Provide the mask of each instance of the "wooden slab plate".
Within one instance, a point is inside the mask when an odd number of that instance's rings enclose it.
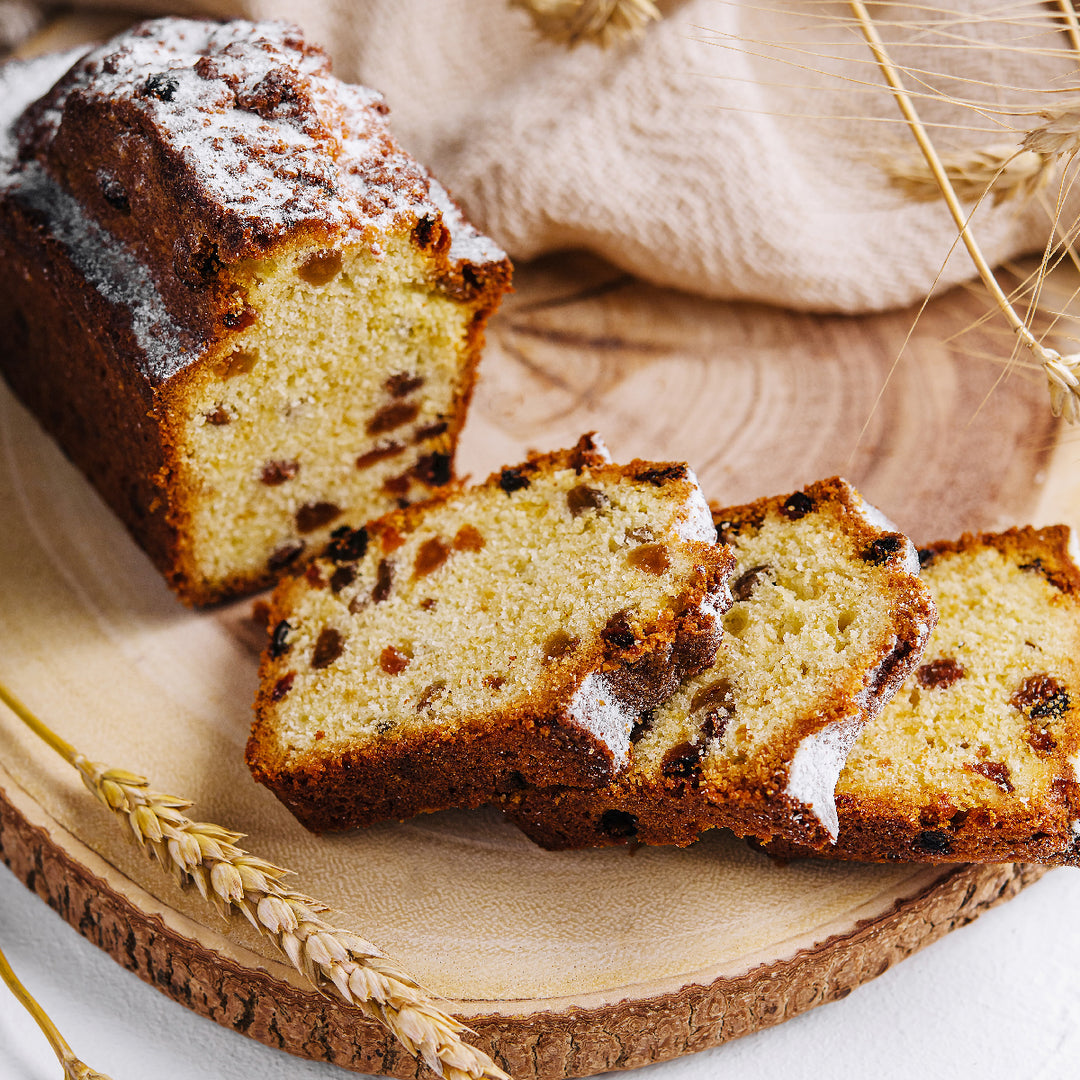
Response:
[[[517,1077],[557,1078],[641,1065],[716,1044],[837,998],[1039,876],[1034,868],[775,864],[729,837],[714,835],[688,849],[543,853],[492,812],[440,814],[343,836],[313,838],[250,779],[242,762],[261,636],[248,600],[205,614],[182,610],[95,495],[6,391],[0,391],[0,501],[5,521],[0,563],[0,679],[89,757],[146,774],[156,788],[195,799],[194,816],[244,831],[254,852],[297,871],[299,887],[334,906],[336,920],[380,944],[476,1029],[479,1041]],[[591,259],[570,255],[521,270],[518,291],[495,321],[459,464],[480,476],[536,447],[567,445],[585,429],[600,429],[616,456],[689,460],[711,498],[728,503],[785,491],[841,471],[919,541],[1030,519],[1056,435],[1041,386],[1015,377],[996,387],[997,368],[939,344],[982,312],[980,299],[961,291],[931,305],[905,358],[888,377],[912,317],[909,312],[864,319],[826,318],[701,301],[644,286]],[[224,928],[213,911],[160,875],[83,790],[73,772],[4,710],[0,715],[0,851],[18,875],[120,962],[198,1012],[290,1052],[364,1071],[412,1077],[418,1068],[376,1025],[310,991],[241,921]],[[1001,339],[983,329],[965,338],[967,352],[1001,351]]]

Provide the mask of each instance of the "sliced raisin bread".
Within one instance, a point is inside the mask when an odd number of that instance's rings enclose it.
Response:
[[[642,717],[633,734],[634,752],[631,768],[598,791],[532,788],[503,797],[503,809],[529,836],[547,848],[563,848],[628,842],[689,844],[705,829],[721,826],[762,838],[779,835],[816,845],[835,838],[837,825],[832,790],[852,743],[916,664],[935,619],[934,606],[919,579],[915,548],[841,479],[830,479],[785,496],[714,512],[718,537],[732,546],[737,562],[732,588],[735,602],[724,618],[725,635],[713,666],[688,680],[669,701]]]
[[[287,24],[160,19],[136,26],[94,50],[9,65],[0,73],[0,339],[0,373],[127,526],[184,601],[200,604],[260,588],[323,547],[334,527],[360,524],[447,483],[483,340],[485,323],[509,285],[510,265],[504,253],[469,226],[445,191],[393,141],[380,94],[333,77],[328,56]]]
[[[925,580],[936,600],[941,616],[922,662],[899,693],[856,743],[836,787],[840,829],[837,845],[821,854],[874,861],[1011,861],[1080,863],[1080,794],[1076,771],[1080,756],[1080,574],[1068,528],[1060,526],[963,537],[956,543],[938,543],[921,551]],[[794,849],[775,847],[777,853],[793,855]]]
[[[360,531],[343,530],[303,575],[282,582],[272,598],[272,641],[260,668],[261,687],[246,758],[256,778],[271,788],[304,824],[316,831],[346,828],[448,807],[476,806],[525,783],[597,785],[626,763],[636,715],[666,699],[687,675],[711,663],[721,634],[720,617],[730,602],[726,582],[735,561],[716,540],[707,505],[689,468],[678,464],[613,465],[589,435],[573,450],[537,457],[493,475],[487,483],[385,516]]]

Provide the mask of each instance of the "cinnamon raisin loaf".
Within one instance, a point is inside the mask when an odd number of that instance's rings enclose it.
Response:
[[[817,846],[835,838],[837,826],[832,790],[849,750],[863,726],[881,708],[916,663],[935,620],[934,606],[919,579],[915,549],[843,479],[830,479],[785,496],[713,513],[719,538],[732,546],[737,562],[732,587],[734,602],[724,619],[725,634],[714,664],[682,685],[670,700],[642,716],[633,733],[633,764],[609,785],[596,791],[530,788],[503,796],[503,809],[531,838],[549,849],[627,843],[690,844],[703,830],[721,825],[758,838],[779,835]]]
[[[324,545],[333,528],[356,524],[426,495],[448,480],[488,318],[509,284],[506,255],[470,227],[442,188],[392,140],[379,94],[334,79],[327,56],[285,24],[162,19],[142,24],[73,62],[71,56],[11,65],[4,71],[0,107],[0,368],[13,389],[93,483],[185,601],[199,604],[255,589]]]
[[[1014,861],[1080,864],[1080,791],[1075,770],[1080,759],[1080,576],[1067,527],[1013,529],[1000,534],[966,535],[955,543],[939,543],[921,551],[925,580],[937,602],[941,617],[921,664],[882,714],[863,731],[838,781],[839,839],[829,856],[876,861]]]
[[[537,457],[495,474],[484,484],[390,514],[358,531],[342,530],[304,573],[279,583],[272,602],[272,641],[262,661],[256,715],[247,751],[248,766],[306,826],[319,832],[450,807],[474,807],[524,783],[597,785],[626,763],[634,717],[669,696],[683,678],[712,662],[721,633],[720,616],[730,602],[726,582],[734,560],[716,541],[706,502],[686,465],[641,462],[615,467],[588,436],[573,450]]]

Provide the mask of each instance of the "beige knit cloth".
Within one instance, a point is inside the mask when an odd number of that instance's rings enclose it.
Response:
[[[861,36],[833,20],[848,13],[847,5],[810,2],[733,3],[714,0],[668,1],[640,41],[608,50],[585,44],[573,50],[539,39],[527,13],[499,0],[189,0],[160,10],[290,18],[332,53],[338,74],[384,91],[399,139],[449,187],[477,223],[521,261],[558,249],[587,248],[649,281],[716,297],[762,300],[807,309],[859,312],[908,303],[926,296],[944,264],[957,233],[941,202],[915,203],[892,187],[881,166],[887,155],[912,155],[915,146]],[[1034,99],[992,86],[1063,89],[1076,66],[1066,56],[1067,39],[1053,23],[1056,4],[1014,3],[1026,25],[972,19],[1008,7],[1008,0],[952,1],[963,20],[930,32],[891,23],[928,15],[916,5],[870,5],[898,59],[915,68],[952,76],[928,80],[946,92],[992,102]],[[1049,233],[1048,214],[1037,199],[981,208],[975,220],[980,241],[992,263],[1042,248]],[[920,100],[925,119],[989,130],[932,129],[942,147],[1017,144],[1031,117],[1014,119],[1012,128],[968,110]],[[958,249],[940,277],[945,284],[973,277],[970,260]],[[1008,48],[976,49],[965,38],[1058,51],[1058,56],[1030,56]],[[832,77],[757,55],[762,53],[836,73]],[[766,47],[757,42],[791,42],[791,48]]]

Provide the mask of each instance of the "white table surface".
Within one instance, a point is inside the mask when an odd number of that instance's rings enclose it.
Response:
[[[1038,1080],[1076,1076],[1080,1068],[1080,870],[1056,870],[1018,897],[897,966],[842,1001],[821,1007],[782,1025],[708,1051],[625,1075],[650,1080],[771,1077],[875,1080],[920,1077]],[[83,1060],[117,1080],[347,1080],[355,1074],[274,1051],[191,1013],[142,982],[82,938],[0,866],[0,948]],[[47,1044],[29,1017],[0,984],[0,1080],[53,1080],[62,1074]]]

